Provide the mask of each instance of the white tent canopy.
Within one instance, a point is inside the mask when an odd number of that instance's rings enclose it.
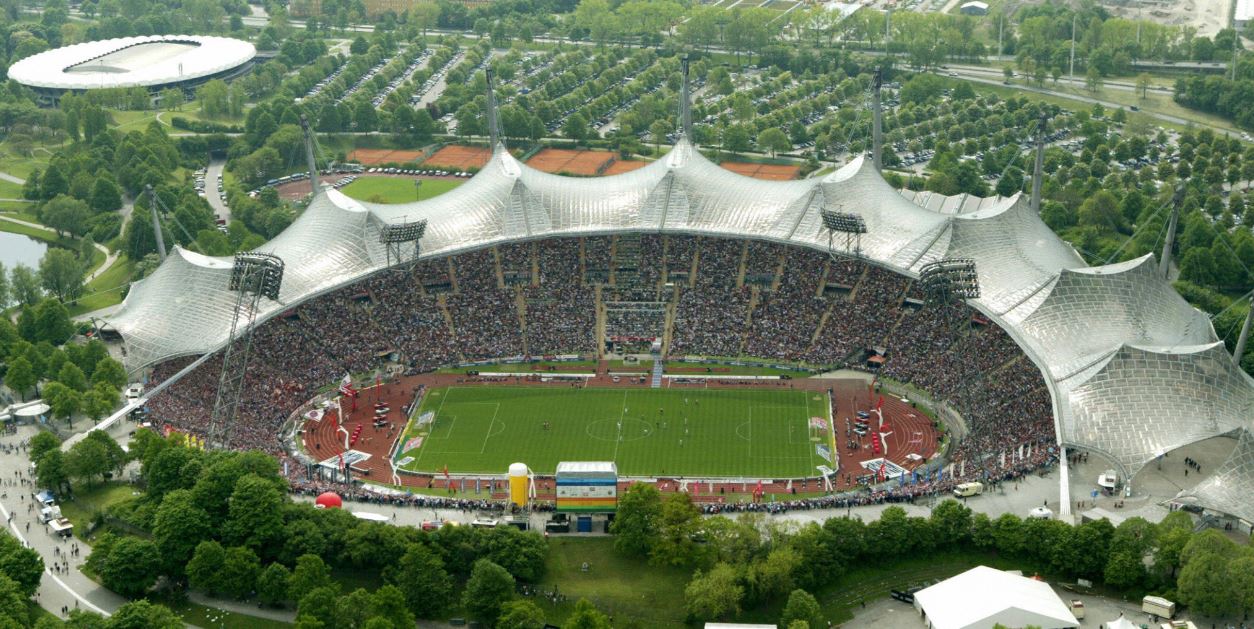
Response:
[[[1122,615],[1116,619],[1103,624],[1103,629],[1140,629],[1138,625],[1130,621]]]
[[[1064,603],[1047,583],[984,566],[979,566],[968,571],[915,593],[915,605],[923,615],[929,629],[990,629],[998,624],[1009,627],[1037,626],[1045,629],[1078,628],[1079,623]]]

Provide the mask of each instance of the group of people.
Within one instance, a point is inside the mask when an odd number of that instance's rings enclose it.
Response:
[[[968,432],[949,454],[969,476],[994,477],[1050,461],[1054,436],[1050,402],[1041,373],[1005,332],[992,324],[973,324],[974,311],[963,305],[918,307],[922,297],[907,278],[854,259],[832,260],[826,253],[742,240],[649,234],[621,250],[639,275],[621,278],[623,294],[653,290],[664,300],[674,292],[662,280],[679,285],[670,355],[752,356],[862,369],[866,347],[886,347],[883,373],[949,401],[963,416]],[[593,283],[613,266],[615,246],[610,237],[572,237],[477,250],[451,258],[424,260],[411,272],[385,271],[305,303],[259,325],[253,337],[253,354],[232,441],[280,453],[279,429],[297,407],[346,373],[368,373],[379,367],[381,356],[395,352],[411,374],[466,360],[527,355],[596,352],[596,301]],[[216,356],[148,402],[152,419],[203,436],[217,391],[222,359]],[[184,357],[154,367],[151,384],[167,379],[192,360]]]

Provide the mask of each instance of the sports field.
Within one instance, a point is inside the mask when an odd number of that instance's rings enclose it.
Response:
[[[402,203],[428,199],[460,186],[465,180],[453,179],[422,179],[422,186],[416,190],[413,178],[401,177],[363,176],[340,189],[344,194],[357,200],[380,203]]]
[[[400,454],[400,461],[412,457],[403,467],[413,471],[442,471],[446,465],[451,473],[504,473],[510,463],[523,461],[537,473],[552,474],[560,460],[615,460],[620,474],[637,476],[788,477],[815,476],[817,466],[828,462],[816,455],[808,418],[828,416],[826,397],[812,392],[786,390],[704,390],[493,387],[438,387],[428,393],[415,417],[433,411],[434,422],[419,429],[412,420],[404,440],[422,436],[422,444]]]

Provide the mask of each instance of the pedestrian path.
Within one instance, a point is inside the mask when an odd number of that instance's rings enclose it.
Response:
[[[118,253],[112,252],[102,244],[95,243],[95,248],[100,251],[106,254],[105,262],[97,269],[85,277],[84,283],[89,282],[106,272],[116,261],[118,257]],[[0,220],[6,221],[53,234],[58,235],[56,230],[40,224],[21,220],[7,216],[0,215]]]
[[[659,357],[655,357],[653,364],[652,380],[651,384],[652,388],[661,388],[663,369],[663,362]]]

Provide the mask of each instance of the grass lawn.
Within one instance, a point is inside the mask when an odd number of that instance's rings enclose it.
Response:
[[[419,430],[414,422],[406,429],[406,439],[427,433],[422,445],[401,455],[415,458],[404,467],[415,471],[449,470],[464,473],[499,472],[518,460],[540,473],[553,473],[558,462],[566,460],[615,460],[622,475],[655,475],[781,477],[809,475],[823,461],[815,454],[808,424],[810,416],[826,416],[826,398],[802,391],[537,388],[500,386],[436,388],[425,397],[419,412],[435,412],[434,423]]]
[[[41,223],[38,217],[33,214],[34,207],[34,203],[6,202],[0,202],[0,214],[12,218],[23,221],[39,224]]]
[[[286,629],[293,626],[288,623],[207,607],[188,602],[173,602],[161,600],[160,603],[168,607],[186,623],[191,626],[219,629]]]
[[[27,178],[34,169],[44,170],[47,166],[47,160],[49,153],[42,151],[36,151],[34,157],[19,155],[11,151],[7,145],[0,145],[0,172],[4,172],[23,179]],[[12,198],[20,198],[19,194]]]
[[[420,196],[416,195],[414,179],[406,177],[393,177],[363,176],[339,190],[351,198],[363,201],[382,203],[402,203],[429,199],[460,186],[465,180],[453,179],[421,179]]]
[[[87,527],[97,513],[103,512],[112,505],[131,499],[136,489],[128,483],[114,481],[76,488],[73,499],[60,502],[62,514],[74,524],[76,536],[83,540],[87,532]]]
[[[0,198],[18,199],[22,199],[22,185],[6,180],[0,179]]]
[[[575,603],[581,598],[586,598],[600,610],[613,617],[615,626],[626,626],[629,620],[641,627],[684,627],[683,589],[690,578],[688,571],[650,566],[641,561],[622,557],[614,551],[612,537],[579,538],[556,537],[550,539],[546,574],[537,589],[549,592],[555,585],[568,599],[559,605],[550,604],[542,595],[531,599],[544,610],[548,623],[561,625],[573,611]],[[590,564],[587,572],[582,571],[583,562]]]
[[[124,254],[120,254],[113,266],[86,285],[84,296],[68,307],[69,313],[73,316],[101,309],[122,302],[122,290],[129,282],[134,272],[135,264]]]

